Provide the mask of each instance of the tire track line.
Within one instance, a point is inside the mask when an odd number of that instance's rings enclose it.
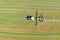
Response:
[[[60,20],[58,19],[44,19],[44,21],[53,22],[60,22]]]

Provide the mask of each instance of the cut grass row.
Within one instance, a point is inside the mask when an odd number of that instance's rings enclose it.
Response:
[[[46,10],[49,11],[47,10],[52,11],[56,10],[54,11],[60,10],[59,5],[60,3],[59,2],[55,2],[51,1],[53,2],[49,1],[46,2],[46,0],[44,1],[45,0],[39,1],[40,0],[35,0],[31,1],[33,0],[27,1],[29,0],[22,1],[16,0],[18,1],[14,0],[12,1],[13,0],[7,1],[8,0],[4,1],[1,1],[0,4],[0,8],[16,8],[20,9],[21,8],[28,8],[32,9],[35,8],[41,10]]]
[[[60,34],[33,34],[21,33],[6,33],[2,32],[1,34],[0,32],[0,37],[16,37],[27,38],[51,38],[54,37],[52,38],[56,37],[60,37]]]

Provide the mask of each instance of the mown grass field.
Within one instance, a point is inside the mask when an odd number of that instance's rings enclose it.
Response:
[[[58,22],[59,21],[54,22],[56,21],[52,22],[54,21],[47,21],[43,20],[45,21],[43,23],[39,22],[38,23],[37,27],[35,24],[35,21],[30,21],[26,20],[26,16],[29,15],[35,16],[35,12],[38,11],[39,15],[42,14],[43,14],[44,18],[45,19],[51,20],[55,19],[56,20],[60,20],[60,0],[48,0],[50,1],[46,0],[0,0],[0,40],[60,40],[60,21]]]

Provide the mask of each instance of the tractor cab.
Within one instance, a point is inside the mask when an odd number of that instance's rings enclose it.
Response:
[[[29,20],[34,20],[36,19],[32,16],[27,16],[26,19]]]

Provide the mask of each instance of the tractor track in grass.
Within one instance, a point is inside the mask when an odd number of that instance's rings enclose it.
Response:
[[[44,19],[44,21],[51,22],[60,22],[60,20],[58,19]]]

